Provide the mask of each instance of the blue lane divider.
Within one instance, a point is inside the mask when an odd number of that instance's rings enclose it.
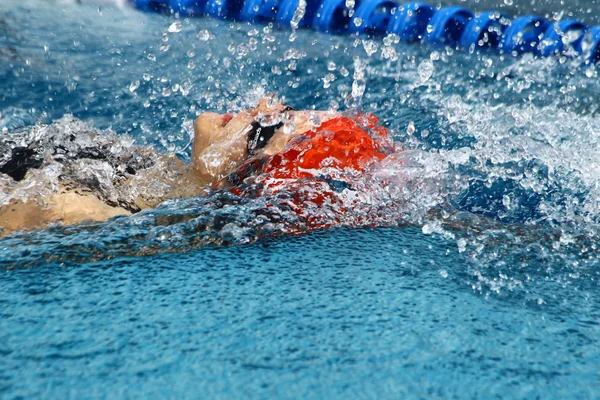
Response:
[[[410,42],[420,40],[424,37],[428,24],[435,12],[434,8],[424,3],[413,2],[415,3],[408,3],[401,6],[397,9],[387,28],[387,33],[392,33],[397,34],[402,41]]]
[[[277,0],[270,0],[266,1],[260,0],[246,0],[243,5],[240,15],[240,19],[244,21],[253,22],[267,22],[274,19],[277,12],[278,2]]]
[[[533,52],[540,55],[539,46],[550,24],[544,18],[533,16],[525,16],[513,20],[510,26],[506,28],[501,39],[500,47],[503,52],[510,53],[514,52],[519,53]]]
[[[349,9],[345,4],[345,0],[327,0],[321,4],[313,20],[313,28],[319,31],[329,33],[343,33],[348,28],[350,20]],[[355,2],[355,6],[359,4],[359,2]]]
[[[496,12],[484,12],[471,19],[465,28],[459,42],[459,46],[464,49],[483,47],[497,48],[501,40],[503,31],[510,24],[510,20],[508,16],[504,14]]]
[[[469,21],[474,18],[474,14],[468,10],[461,7],[454,6],[443,8],[435,13],[429,22],[427,29],[425,40],[431,43],[438,44],[457,44],[459,41]]]
[[[590,62],[595,63],[600,62],[600,26],[590,29],[589,33],[590,41],[591,41],[588,53],[588,57]]]
[[[545,46],[542,46],[541,53],[544,56],[549,56],[553,54],[560,54],[567,50],[568,46],[578,53],[582,53],[582,43],[587,27],[586,25],[574,20],[563,20],[558,23],[558,25],[550,25],[550,26],[544,35]],[[571,31],[574,35],[574,39],[569,43],[565,43],[565,40],[569,40],[571,35]]]
[[[290,26],[299,5],[299,0],[280,0],[280,1],[276,15],[275,22],[281,26]],[[303,27],[308,28],[312,26],[312,22],[320,5],[319,0],[306,0],[306,4],[303,17],[299,23],[299,27]]]
[[[397,10],[398,4],[391,0],[368,0],[361,3],[359,7],[356,10],[349,27],[350,32],[371,33],[385,32],[392,18],[392,11]]]
[[[400,40],[408,42],[422,40],[435,45],[452,46],[472,51],[484,48],[495,49],[504,54],[532,53],[544,57],[555,55],[583,55],[588,63],[600,63],[600,26],[590,28],[578,21],[568,20],[552,23],[543,18],[535,16],[524,16],[512,20],[506,15],[496,11],[474,13],[462,7],[454,6],[436,9],[425,3],[415,2],[401,4],[393,0],[307,0],[304,15],[299,23],[300,27],[309,27],[322,32],[382,35],[391,33],[399,35]],[[290,26],[301,0],[130,0],[136,8],[144,11],[170,13],[184,17],[206,15],[218,18],[255,22],[274,22],[282,26]]]

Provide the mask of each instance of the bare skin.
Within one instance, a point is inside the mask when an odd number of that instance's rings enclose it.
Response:
[[[47,226],[54,221],[59,221],[63,224],[67,225],[79,223],[85,221],[102,221],[119,215],[130,215],[130,212],[120,207],[112,207],[103,202],[93,195],[89,194],[81,194],[74,192],[61,191],[51,195],[46,199],[47,203],[43,204],[36,202],[25,202],[17,201],[0,208],[0,226],[3,230],[0,235],[12,233],[24,229]]]
[[[263,99],[256,108],[246,110],[234,115],[228,114],[204,113],[197,118],[194,125],[194,136],[191,165],[187,166],[173,156],[163,156],[169,167],[181,172],[182,181],[180,186],[161,197],[149,201],[139,198],[134,203],[141,209],[152,207],[168,198],[200,196],[207,190],[207,186],[213,184],[232,172],[243,162],[252,157],[263,157],[279,153],[292,138],[317,127],[313,121],[319,120],[324,122],[336,115],[321,111],[287,111],[283,114],[283,107],[280,103],[269,107],[269,99]],[[59,191],[39,201],[20,202],[14,201],[0,208],[0,236],[18,231],[48,226],[54,224],[70,225],[86,221],[103,221],[116,216],[131,215],[131,212],[121,207],[110,206],[91,193],[86,193],[61,187]],[[285,125],[278,129],[266,145],[252,155],[248,154],[247,143],[251,123],[256,120],[266,120],[278,117],[285,121]],[[161,176],[148,176],[147,179],[160,180]]]
[[[208,184],[217,181],[232,172],[245,160],[249,157],[247,147],[248,133],[252,122],[261,118],[269,119],[274,116],[280,116],[283,107],[280,103],[272,107],[268,107],[268,102],[265,98],[256,108],[240,112],[236,115],[209,113],[202,114],[195,122],[194,127],[195,133],[192,151],[192,167],[197,176]],[[324,122],[336,115],[322,111],[286,111],[284,117],[289,129],[284,126],[278,129],[266,145],[255,153],[256,157],[268,156],[280,152],[291,139],[317,127],[312,121],[318,120]]]

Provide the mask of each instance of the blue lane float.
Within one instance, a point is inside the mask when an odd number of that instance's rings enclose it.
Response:
[[[411,42],[417,41],[423,38],[430,20],[435,13],[435,9],[427,4],[414,2],[405,4],[397,9],[387,28],[387,32],[397,34],[402,41]]]
[[[374,35],[397,34],[402,42],[423,41],[436,45],[454,46],[471,52],[482,48],[497,49],[500,53],[515,55],[530,53],[544,57],[555,55],[574,56],[582,55],[588,63],[600,63],[600,26],[590,28],[578,21],[568,20],[552,23],[543,18],[535,16],[524,16],[512,20],[505,14],[495,11],[474,13],[462,7],[453,6],[436,9],[425,3],[415,2],[401,4],[391,0],[306,0],[305,13],[298,26],[329,33],[341,34],[345,33]],[[257,23],[273,22],[282,26],[289,26],[301,0],[130,0],[135,7],[143,11],[169,13],[183,17],[204,16]]]
[[[459,46],[464,49],[475,48],[475,46],[497,48],[500,44],[502,39],[502,35],[505,29],[510,23],[510,19],[506,14],[495,12],[483,12],[471,19],[465,28],[459,41]]]

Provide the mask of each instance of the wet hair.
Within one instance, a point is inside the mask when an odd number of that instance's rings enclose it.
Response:
[[[253,155],[259,150],[265,147],[274,135],[276,131],[284,125],[283,121],[272,125],[263,125],[258,121],[254,120],[251,124],[251,129],[248,134],[247,143],[247,147],[249,155]],[[289,106],[285,106],[282,112],[295,111],[293,107]]]
[[[26,147],[14,147],[11,152],[11,156],[4,164],[0,165],[0,173],[3,173],[9,176],[16,181],[19,181],[23,179],[30,168],[39,168],[43,163],[43,157],[40,157],[38,153],[33,149]]]
[[[66,116],[50,125],[37,125],[33,127],[14,131],[0,138],[0,179],[2,194],[11,199],[31,187],[33,192],[40,189],[35,185],[24,184],[13,193],[13,184],[32,178],[32,183],[46,184],[35,174],[30,174],[36,170],[42,171],[49,166],[59,166],[57,179],[66,190],[77,190],[83,192],[90,192],[108,205],[121,207],[133,212],[140,210],[126,190],[121,190],[121,186],[140,172],[153,167],[159,156],[153,149],[131,147],[131,140],[108,131],[100,131],[70,116]],[[107,173],[98,175],[99,169]]]
[[[126,171],[129,175],[135,175],[138,170],[145,169],[153,165],[151,160],[145,159],[140,163],[140,159],[129,154],[118,156],[110,153],[110,150],[102,147],[87,147],[79,149],[75,152],[70,152],[62,146],[58,145],[53,149],[50,150],[53,159],[65,165],[79,159],[104,160],[113,168]],[[28,147],[16,147],[12,148],[10,156],[6,161],[0,164],[0,172],[9,176],[17,182],[23,180],[30,169],[36,169],[41,167],[44,163],[44,149],[36,148],[36,144],[33,144]]]

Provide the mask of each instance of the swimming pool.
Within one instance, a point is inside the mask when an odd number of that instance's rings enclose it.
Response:
[[[569,59],[501,58],[395,43],[394,39],[365,41],[300,31],[293,42],[289,31],[207,19],[179,20],[126,9],[30,0],[0,6],[0,128],[5,135],[42,121],[60,129],[82,131],[81,120],[189,159],[190,127],[197,110],[237,110],[250,105],[261,93],[275,92],[297,108],[345,108],[357,68],[365,77],[363,109],[376,113],[394,131],[394,139],[419,157],[419,168],[435,176],[465,222],[456,230],[411,207],[405,209],[419,216],[396,226],[350,229],[343,226],[298,236],[257,237],[252,230],[225,237],[233,246],[205,246],[185,224],[155,225],[156,215],[227,214],[242,229],[249,224],[243,212],[260,204],[227,207],[226,198],[172,200],[155,210],[97,226],[49,230],[0,238],[0,398],[51,397],[100,398],[102,397],[280,398],[598,398],[599,384],[598,142],[600,134],[598,70]]]

